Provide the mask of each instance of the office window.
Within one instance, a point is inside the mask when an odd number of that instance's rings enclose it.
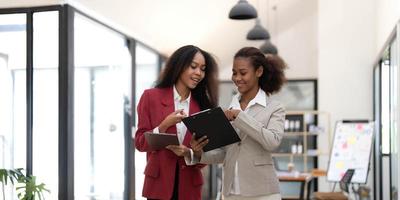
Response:
[[[74,85],[75,97],[74,103],[75,165],[75,199],[79,200],[100,199],[123,199],[124,185],[124,135],[126,131],[123,117],[126,104],[130,104],[131,94],[131,57],[124,37],[104,27],[80,14],[76,13],[74,21],[74,35],[75,81]]]
[[[136,49],[136,97],[140,97],[144,90],[153,87],[158,76],[159,72],[158,60],[158,56],[155,52],[137,42]],[[137,103],[138,101],[140,99],[137,99]]]
[[[399,65],[400,53],[398,48],[399,42],[398,36],[399,24],[395,27],[396,34],[389,38],[389,43],[385,48],[378,64],[374,70],[374,116],[377,127],[375,135],[375,151],[374,174],[374,195],[375,199],[398,199],[398,190],[400,182],[399,175],[399,171],[398,167],[400,166],[399,157],[399,147],[400,143],[399,132],[399,121],[400,115],[399,106],[400,102],[399,95],[399,76]]]
[[[400,138],[399,137],[398,127],[399,121],[399,81],[398,83],[399,75],[399,57],[398,40],[394,40],[394,41],[390,46],[390,96],[390,141],[390,160],[391,168],[390,166],[391,172],[391,187],[390,189],[391,193],[391,197],[393,200],[397,194],[398,196],[399,182],[399,171],[398,167],[399,157],[399,146],[398,146]]]
[[[80,11],[68,5],[56,5],[28,8],[0,9],[0,162],[0,168],[14,169],[19,168],[28,169],[27,173],[36,176],[37,183],[44,183],[51,193],[44,193],[46,199],[71,198],[80,200],[93,199],[123,199],[134,196],[133,149],[131,137],[131,119],[136,106],[131,100],[139,98],[144,89],[152,87],[159,73],[159,55],[153,50],[121,33],[89,17]],[[5,199],[16,199],[16,192],[12,187],[5,187]],[[136,74],[139,80],[134,82],[132,67],[138,65]],[[141,194],[141,185],[135,194]],[[144,167],[145,161],[138,165]],[[136,174],[142,175],[143,170]]]
[[[382,150],[382,154],[389,154],[390,152],[390,143],[389,139],[390,129],[390,117],[389,113],[390,105],[389,99],[390,93],[390,87],[389,85],[390,81],[389,76],[390,78],[390,73],[389,75],[390,69],[389,60],[384,60],[381,64],[381,91],[382,97],[381,95],[382,110],[381,108],[382,116],[381,115],[382,124],[381,122],[382,127],[381,132]]]
[[[26,168],[26,135],[27,131],[26,124],[26,51],[26,14],[1,14],[0,19],[0,104],[0,168],[14,169],[15,168]],[[7,187],[5,193],[6,199],[11,199],[16,198],[16,194],[11,187]]]
[[[374,88],[374,119],[375,123],[374,130],[375,137],[374,138],[374,149],[373,153],[374,165],[373,170],[374,168],[374,188],[373,186],[374,192],[374,199],[380,198],[381,194],[380,193],[380,189],[382,185],[382,182],[377,180],[382,180],[381,170],[382,168],[382,160],[380,154],[381,156],[381,147],[380,149],[381,143],[380,131],[381,129],[381,96],[381,72],[380,63],[379,63],[375,66],[374,71],[374,84],[373,82]]]
[[[137,42],[136,49],[136,78],[135,76],[136,97],[135,110],[137,105],[144,90],[153,87],[159,73],[158,59],[158,55],[153,51],[146,47],[138,43]],[[136,199],[142,199],[142,190],[143,186],[144,176],[143,172],[146,165],[146,154],[142,152],[135,150],[135,188],[136,194],[135,192]],[[136,118],[136,126],[137,124],[137,116]]]
[[[33,116],[34,116],[32,133],[33,135],[33,174],[37,177],[37,181],[41,183],[45,183],[48,189],[50,189],[51,193],[44,193],[46,199],[58,199],[58,107],[58,55],[59,43],[58,11],[49,11],[47,12],[39,12],[33,14],[33,25],[34,29],[33,36]]]

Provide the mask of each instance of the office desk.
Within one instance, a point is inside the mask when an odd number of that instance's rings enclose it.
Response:
[[[310,192],[310,186],[309,182],[313,179],[313,175],[312,177],[311,173],[297,173],[282,171],[278,171],[277,174],[279,181],[284,182],[300,182],[301,184],[299,199],[302,200],[304,199],[304,195],[305,187],[307,187],[307,195],[306,199],[309,200]]]

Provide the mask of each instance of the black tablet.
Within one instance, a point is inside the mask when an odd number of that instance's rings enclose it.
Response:
[[[196,134],[196,139],[200,138],[206,134],[209,142],[203,149],[205,152],[231,144],[241,141],[239,137],[229,121],[220,107],[216,107],[218,108],[209,109],[193,114],[190,116],[183,119],[183,121],[186,126],[191,132]]]

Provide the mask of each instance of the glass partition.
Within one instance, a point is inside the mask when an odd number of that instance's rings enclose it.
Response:
[[[33,174],[36,176],[39,183],[45,183],[47,188],[52,192],[44,194],[46,199],[58,199],[58,106],[58,80],[59,40],[58,11],[49,11],[47,12],[38,12],[33,14],[33,25],[34,29],[33,36],[33,116],[34,116],[32,133],[33,135]]]
[[[135,78],[136,94],[135,110],[137,105],[144,90],[153,87],[159,73],[158,59],[158,55],[153,51],[146,47],[138,43],[137,42],[136,49],[136,76]],[[142,192],[144,177],[143,173],[146,165],[146,153],[140,152],[135,149],[135,188],[136,194],[135,192],[136,199],[142,199]],[[137,125],[137,116],[135,125]]]
[[[141,153],[137,156],[136,173],[136,192],[133,183],[133,156],[131,134],[130,107],[136,107],[130,99],[139,100],[143,90],[152,87],[158,75],[160,67],[159,54],[153,50],[121,33],[89,17],[73,7],[66,4],[61,5],[21,8],[0,8],[0,168],[12,169],[24,168],[37,178],[37,183],[44,183],[51,193],[44,193],[46,199],[76,199],[80,200],[93,199],[132,199],[134,190],[136,196],[141,200],[142,176],[145,164],[145,154]],[[5,187],[5,199],[17,199],[15,188]],[[131,66],[137,66],[134,74]]]
[[[398,199],[399,179],[399,168],[398,170],[399,164],[399,131],[398,129],[399,125],[399,90],[399,56],[398,41],[396,38],[390,46],[390,54],[391,52],[390,61],[390,96],[389,94],[390,102],[390,162],[390,166],[391,188],[390,186],[391,199]]]
[[[0,168],[12,169],[17,168],[26,168],[26,136],[27,132],[26,121],[26,107],[27,103],[26,90],[26,53],[27,49],[26,40],[26,14],[1,14],[0,17],[0,100]],[[5,187],[5,199],[13,199],[17,197],[13,189],[10,187]]]
[[[375,144],[374,183],[374,195],[375,199],[388,199],[397,200],[400,181],[398,168],[400,164],[399,157],[399,147],[400,143],[399,132],[400,125],[399,118],[400,118],[399,101],[399,79],[400,75],[399,70],[399,62],[400,58],[399,45],[399,41],[400,25],[398,24],[388,40],[383,52],[380,56],[380,59],[374,70],[374,121],[378,124],[375,135]]]
[[[125,104],[129,103],[131,95],[131,56],[124,37],[117,33],[80,14],[75,14],[74,23],[74,36],[75,80],[74,121],[75,127],[74,131],[75,135],[75,199],[79,200],[94,199],[123,199],[124,185],[124,137],[125,131],[124,116]]]
[[[390,78],[390,62],[387,57],[386,59],[382,60],[381,65],[381,95],[382,93],[381,100],[382,107],[381,110],[382,115],[381,118],[381,131],[382,149],[382,154],[389,154],[390,152],[389,136],[390,132],[390,119],[389,117],[390,101],[389,97],[390,93],[390,87],[389,85],[390,81],[389,76]]]
[[[382,162],[380,154],[381,154],[381,142],[382,144],[381,138],[377,136],[381,129],[381,95],[380,97],[381,91],[381,82],[380,84],[381,76],[381,71],[380,66],[379,68],[380,63],[378,63],[375,68],[374,71],[374,82],[373,80],[374,88],[374,116],[375,122],[374,131],[375,135],[374,144],[374,152],[373,156],[374,162],[374,189],[373,191],[375,199],[380,198],[381,196],[380,187],[381,189],[381,181],[376,181],[378,180],[382,180],[382,176],[381,172],[382,166]]]

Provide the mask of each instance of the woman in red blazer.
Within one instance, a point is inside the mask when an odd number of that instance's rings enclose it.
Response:
[[[208,53],[195,46],[189,45],[180,48],[173,53],[167,62],[165,68],[157,81],[155,88],[145,90],[140,100],[137,108],[138,116],[138,128],[135,137],[135,145],[138,150],[147,153],[147,164],[144,172],[145,177],[142,195],[148,199],[173,200],[201,200],[201,190],[203,182],[203,178],[200,170],[204,165],[199,164],[191,165],[189,161],[185,161],[184,156],[193,156],[193,152],[190,148],[190,142],[192,135],[182,122],[182,118],[205,109],[216,107],[217,103],[217,66],[213,57]],[[170,146],[163,150],[153,151],[149,148],[144,136],[146,131],[174,134],[178,136],[180,145]]]

